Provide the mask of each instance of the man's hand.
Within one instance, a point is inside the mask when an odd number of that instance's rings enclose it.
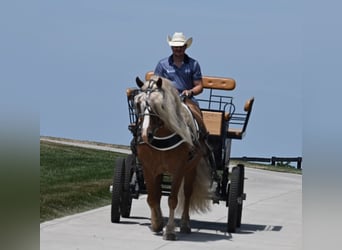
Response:
[[[187,97],[192,97],[193,95],[193,94],[192,90],[185,90],[182,92],[182,96],[183,95]]]

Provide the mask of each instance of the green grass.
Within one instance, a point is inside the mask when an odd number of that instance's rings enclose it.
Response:
[[[82,148],[41,141],[40,146],[40,222],[84,211],[106,205],[111,204],[111,198],[109,190],[112,180],[115,158],[121,154],[113,152]]]

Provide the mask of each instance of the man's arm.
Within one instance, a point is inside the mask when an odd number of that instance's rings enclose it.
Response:
[[[184,90],[182,94],[186,96],[194,96],[199,94],[202,93],[203,89],[203,86],[202,79],[198,80],[195,80],[193,83],[193,88],[188,90]]]

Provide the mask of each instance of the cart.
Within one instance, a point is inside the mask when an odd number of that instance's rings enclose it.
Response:
[[[247,100],[244,105],[244,109],[241,113],[236,112],[232,97],[228,95],[236,86],[235,80],[231,78],[215,77],[209,77],[205,76],[203,79],[204,92],[200,95],[206,97],[197,99],[200,105],[203,116],[203,119],[209,133],[208,138],[208,143],[211,149],[211,153],[209,161],[211,166],[212,171],[211,175],[212,181],[213,196],[211,198],[214,204],[224,203],[228,209],[227,218],[227,231],[231,233],[236,232],[236,229],[240,227],[242,214],[243,202],[246,198],[244,191],[245,168],[243,164],[238,164],[234,166],[230,166],[229,162],[230,158],[231,144],[232,140],[241,140],[245,135],[254,101],[254,97]],[[133,88],[129,88],[126,92],[130,122],[128,129],[132,132],[133,138],[131,144],[131,151],[133,152],[125,157],[120,157],[116,159],[113,178],[113,182],[110,188],[112,194],[111,217],[111,222],[115,223],[119,223],[121,217],[126,218],[130,217],[132,202],[133,199],[138,199],[140,195],[147,193],[145,185],[142,167],[139,163],[135,148],[137,135],[135,126],[137,119],[134,107],[134,96],[139,93],[139,89]],[[165,174],[162,184],[162,195],[168,195],[170,191],[170,179]],[[148,72],[144,79],[149,80],[154,72]]]

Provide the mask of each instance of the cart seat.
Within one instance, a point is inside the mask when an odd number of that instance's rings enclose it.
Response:
[[[227,122],[229,118],[229,113],[220,111],[215,111],[211,110],[201,109],[202,114],[203,116],[203,120],[208,131],[210,135],[214,135],[221,136],[222,134],[222,130],[224,122]]]
[[[227,137],[233,139],[239,139],[241,140],[245,135],[246,131],[253,105],[254,101],[254,97],[252,97],[245,102],[244,109],[245,113],[234,113],[230,119],[229,123],[229,127],[227,133]]]

